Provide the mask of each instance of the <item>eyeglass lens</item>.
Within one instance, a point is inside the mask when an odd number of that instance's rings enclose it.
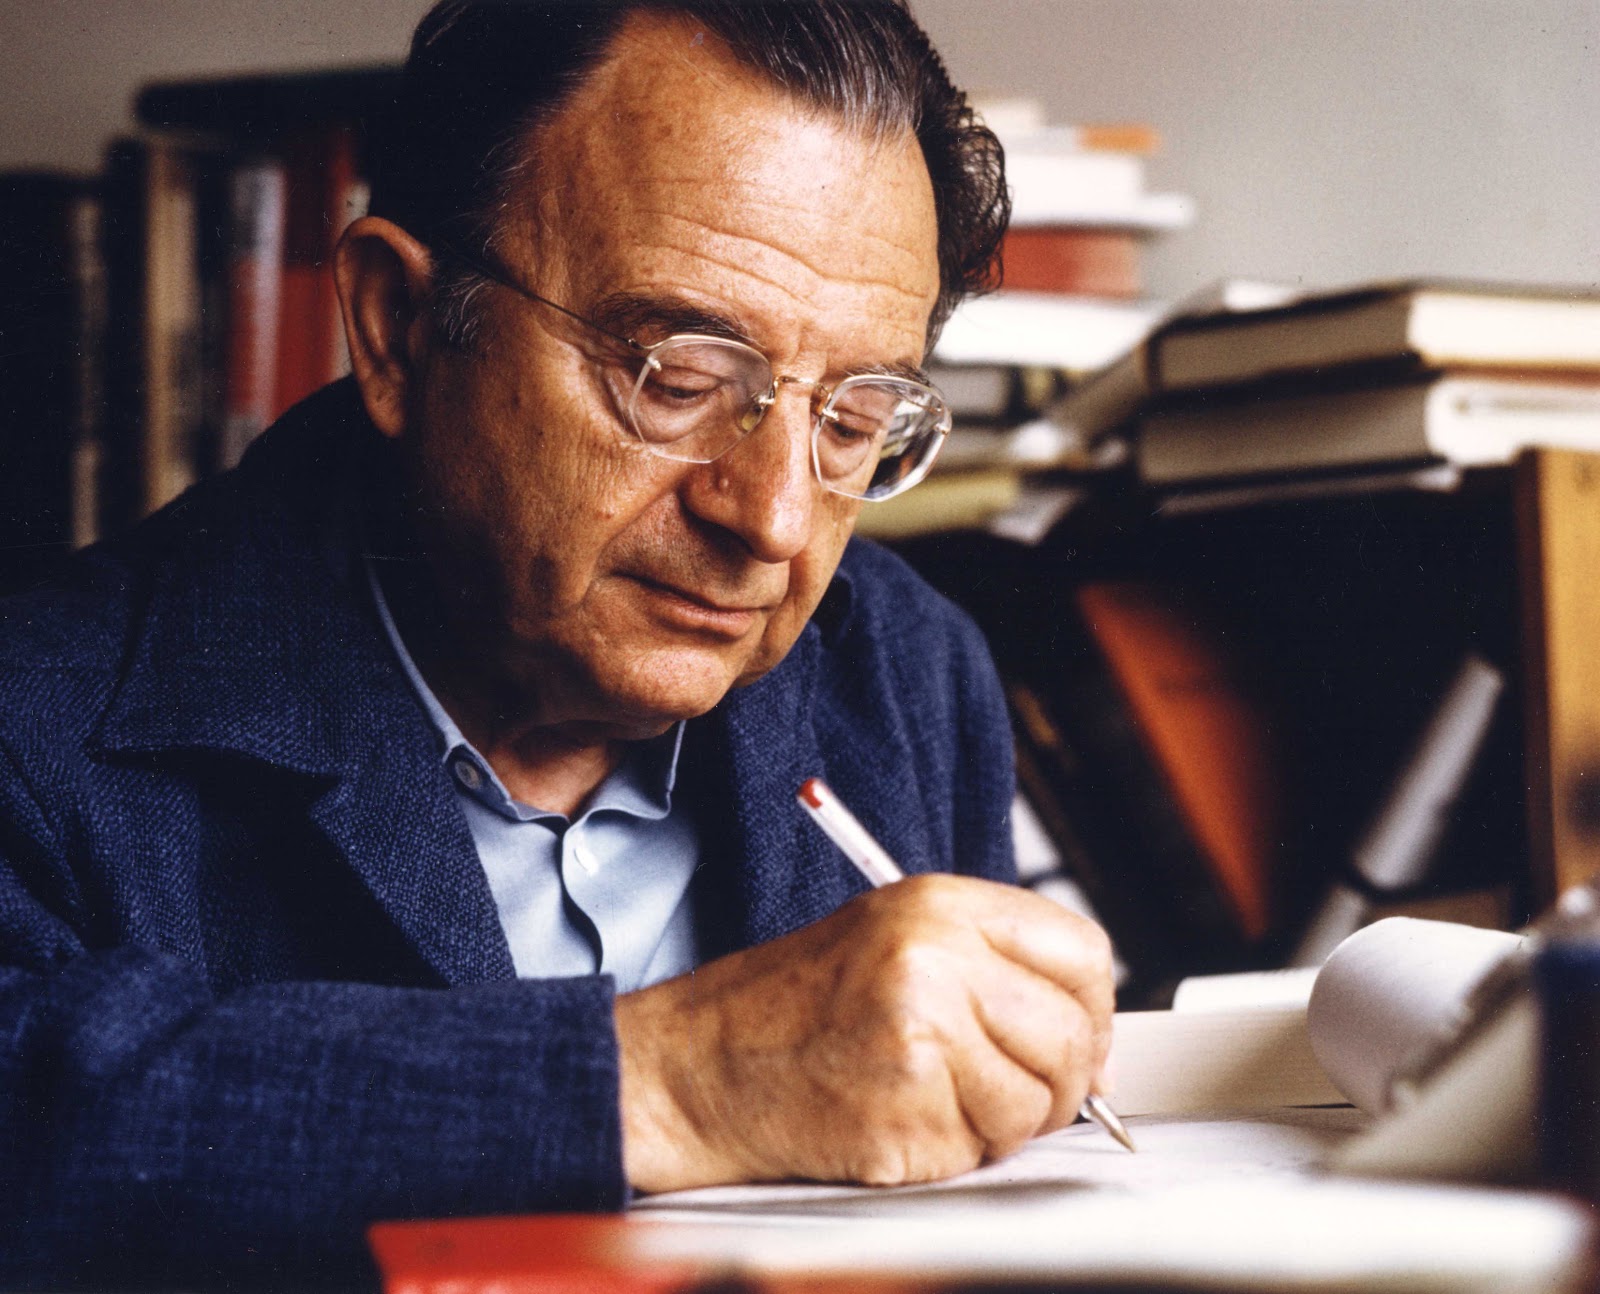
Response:
[[[672,338],[651,349],[629,401],[629,419],[638,437],[658,454],[681,461],[710,462],[727,451],[759,424],[774,390],[770,366],[760,353],[739,343],[712,338]],[[821,481],[834,491],[865,499],[887,497],[919,479],[943,440],[944,405],[937,393],[918,383],[894,377],[863,376],[846,379],[831,391],[817,415],[813,446],[814,467]]]

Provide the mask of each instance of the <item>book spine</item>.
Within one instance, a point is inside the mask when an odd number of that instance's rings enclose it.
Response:
[[[90,183],[80,177],[46,171],[0,175],[0,464],[0,590],[30,585],[73,546],[93,537],[81,514],[93,502],[84,495],[84,480],[100,406],[97,390],[103,334],[97,198]]]
[[[308,132],[286,147],[287,190],[274,406],[275,417],[340,374],[341,343],[338,302],[331,271],[332,251],[359,197],[354,132],[350,126],[336,124]]]
[[[1009,289],[1130,299],[1142,294],[1141,238],[1131,231],[1064,226],[1012,228],[1002,243],[1003,283]]]
[[[174,144],[154,139],[148,146],[146,174],[144,333],[146,339],[144,425],[141,447],[141,512],[152,512],[173,499],[196,480],[198,448],[203,411],[201,347],[201,282],[198,243],[197,173],[195,161]]]
[[[1247,961],[1249,944],[1164,775],[1152,757],[1138,721],[1092,641],[1078,638],[1080,629],[1058,633],[1056,663],[1048,680],[1012,681],[1008,688],[1018,731],[1018,778],[1063,853],[1066,868],[1100,914],[1129,973],[1128,1001],[1179,975],[1236,968]]]
[[[70,538],[73,548],[87,547],[99,538],[99,487],[105,406],[104,382],[108,317],[106,272],[103,243],[103,207],[98,194],[86,193],[74,205],[70,216],[71,270],[78,305],[75,365],[70,502]]]
[[[97,514],[100,534],[115,534],[143,514],[140,448],[145,424],[145,248],[147,147],[142,140],[126,138],[115,141],[108,152],[104,183],[103,231],[108,313],[105,379],[105,414],[101,447]]]
[[[275,411],[287,182],[285,167],[278,160],[254,159],[235,166],[228,179],[229,229],[226,278],[227,286],[226,344],[224,366],[224,412],[217,466],[225,469],[237,463],[250,442],[270,423]]]

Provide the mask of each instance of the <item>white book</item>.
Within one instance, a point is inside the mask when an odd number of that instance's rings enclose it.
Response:
[[[1157,361],[1163,386],[1171,390],[1203,388],[1250,382],[1277,375],[1320,371],[1339,366],[1406,362],[1433,369],[1479,367],[1595,370],[1600,367],[1600,295],[1577,288],[1515,288],[1489,284],[1420,282],[1377,285],[1305,296],[1292,304],[1250,312],[1190,318],[1174,324],[1160,339]]]
[[[1140,428],[1138,459],[1141,476],[1153,485],[1424,461],[1444,461],[1460,467],[1506,464],[1527,447],[1600,450],[1600,379],[1552,379],[1446,375],[1430,381],[1239,400],[1158,411],[1145,417]]]
[[[1101,368],[1138,343],[1164,313],[1159,303],[1113,301],[1099,298],[1005,291],[964,301],[948,320],[932,357],[945,364],[1012,364],[1055,368],[1074,373],[1085,373]]]

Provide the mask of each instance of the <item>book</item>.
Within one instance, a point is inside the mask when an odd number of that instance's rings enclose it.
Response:
[[[236,464],[250,442],[271,422],[276,412],[277,346],[280,325],[287,181],[286,169],[277,158],[242,158],[228,174],[224,384],[224,416],[216,466],[225,469]]]
[[[1142,294],[1142,237],[1128,230],[1061,225],[1010,228],[1002,243],[1003,284],[1011,290],[1136,299]]]
[[[1401,894],[1422,884],[1433,864],[1453,810],[1486,741],[1506,682],[1503,673],[1473,651],[1467,653],[1446,690],[1417,736],[1393,784],[1352,853],[1349,877],[1331,887],[1290,955],[1291,966],[1319,966],[1339,943],[1367,921],[1378,896]]]
[[[1265,939],[1272,924],[1275,853],[1284,814],[1284,792],[1277,775],[1279,760],[1270,738],[1271,720],[1245,687],[1220,635],[1191,601],[1154,582],[1125,580],[1088,583],[1076,592],[1080,614],[1101,651],[1146,746],[1239,933],[1253,945]]]
[[[1440,460],[1464,467],[1507,464],[1522,450],[1536,446],[1583,450],[1600,450],[1600,372],[1589,378],[1535,378],[1449,373],[1428,380],[1227,400],[1208,399],[1193,405],[1159,408],[1142,418],[1136,455],[1141,478],[1154,485]]]
[[[1039,99],[1023,96],[987,96],[974,96],[972,105],[980,121],[997,135],[1003,145],[1008,146],[1021,137],[1048,134],[1061,149],[1081,151],[1105,150],[1151,156],[1160,152],[1163,146],[1161,131],[1151,124],[1138,121],[1076,123],[1051,125],[1044,103]]]
[[[1019,783],[1059,846],[1066,870],[1098,912],[1129,975],[1121,1001],[1137,1003],[1177,977],[1246,966],[1270,919],[1268,860],[1256,834],[1279,808],[1265,786],[1261,734],[1251,730],[1249,703],[1236,687],[1231,664],[1196,615],[1162,585],[1105,582],[1062,593],[1049,636],[1049,650],[1002,666],[1014,722]],[[1237,745],[1237,768],[1212,770],[1222,800],[1203,809],[1213,820],[1209,839],[1193,816],[1199,779],[1184,766],[1234,758]],[[1215,825],[1225,815],[1247,813],[1249,825]],[[1189,721],[1218,720],[1215,732],[1189,731]],[[1229,855],[1242,839],[1249,847]]]
[[[105,233],[110,328],[106,380],[107,418],[102,478],[102,523],[115,530],[168,503],[196,478],[204,412],[201,353],[202,294],[197,206],[199,190],[196,159],[182,143],[149,135],[116,141],[109,151],[106,176]]]
[[[1019,229],[1037,226],[1080,226],[1148,232],[1184,229],[1194,222],[1194,202],[1187,195],[1146,190],[1146,158],[1139,152],[1080,147],[1078,132],[1047,129],[1003,136],[1006,153],[1006,177],[1012,193],[1012,228]]]
[[[26,586],[69,550],[96,538],[96,481],[103,402],[100,386],[105,338],[105,276],[100,237],[100,200],[97,186],[89,178],[60,172],[32,171],[0,175],[0,462],[0,590]]]
[[[1292,299],[1295,293],[1282,285],[1252,280],[1232,279],[1210,284],[1173,305],[1145,336],[1068,390],[1048,411],[1048,419],[1061,428],[1066,439],[1075,444],[1090,445],[1124,427],[1163,390],[1153,357],[1161,332],[1189,315],[1257,309]]]
[[[1012,228],[1071,225],[1147,232],[1187,227],[1194,218],[1193,202],[1185,195],[1146,191],[1146,162],[1160,147],[1159,131],[1143,123],[1095,125],[1048,125],[1041,105],[1034,101],[1008,100],[979,105],[983,120],[995,131],[1005,151],[1007,180],[1012,192]]]
[[[1597,753],[1600,749],[1600,658],[1594,647],[1600,639],[1600,604],[1594,596],[1594,573],[1600,569],[1600,475],[1594,455],[1548,449],[1523,457],[1514,476],[1523,577],[1520,582],[1524,662],[1523,695],[1527,703],[1527,802],[1533,894],[1547,903],[1574,885],[1600,876],[1600,833],[1596,832]]]
[[[1600,294],[1573,288],[1517,288],[1440,281],[1388,284],[1307,296],[1291,304],[1250,312],[1224,312],[1175,320],[1160,336],[1154,357],[1162,386],[1168,390],[1204,389],[1356,365],[1436,369],[1477,367],[1552,370],[1600,370]]]
[[[734,1290],[750,1294],[975,1294],[979,1291],[1113,1292],[1227,1290],[1238,1294],[1463,1293],[1574,1294],[1583,1287],[1595,1222],[1581,1202],[1554,1196],[1397,1183],[1358,1183],[1309,1177],[1295,1162],[1328,1137],[1309,1117],[1298,1124],[1258,1125],[1245,1137],[1238,1124],[1172,1124],[1150,1134],[1155,1156],[1188,1169],[1189,1185],[1100,1184],[1054,1172],[1070,1154],[1044,1140],[1017,1157],[1037,1161],[1005,1178],[918,1192],[849,1192],[843,1188],[770,1187],[741,1208],[744,1193],[635,1209],[629,1215],[463,1218],[378,1224],[368,1234],[384,1294],[684,1294]]]
[[[955,309],[934,349],[933,358],[945,364],[987,364],[1030,365],[1082,375],[1100,369],[1137,344],[1164,313],[1160,304],[1143,301],[1121,301],[1095,297],[1001,290],[988,296],[968,298]]]
[[[338,121],[309,128],[281,144],[287,176],[287,199],[282,246],[274,417],[340,375],[347,367],[337,295],[331,271],[333,248],[362,203],[355,128]]]
[[[882,540],[896,540],[918,535],[982,527],[1017,502],[1022,490],[1021,472],[1011,468],[990,466],[968,471],[951,471],[929,477],[913,489],[891,499],[865,504],[857,516],[856,533]]]

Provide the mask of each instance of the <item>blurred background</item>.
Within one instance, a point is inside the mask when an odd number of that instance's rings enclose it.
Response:
[[[1195,224],[1150,246],[1146,285],[1153,296],[1174,299],[1222,276],[1260,278],[1309,287],[1421,274],[1591,285],[1600,284],[1600,4],[1588,0],[1146,0],[917,0],[915,7],[961,84],[975,93],[1037,99],[1053,122],[1140,120],[1160,129],[1165,148],[1150,164],[1152,186],[1189,194],[1197,207]],[[425,3],[418,0],[73,0],[0,0],[0,165],[98,169],[108,137],[130,125],[130,96],[146,80],[397,60]]]

